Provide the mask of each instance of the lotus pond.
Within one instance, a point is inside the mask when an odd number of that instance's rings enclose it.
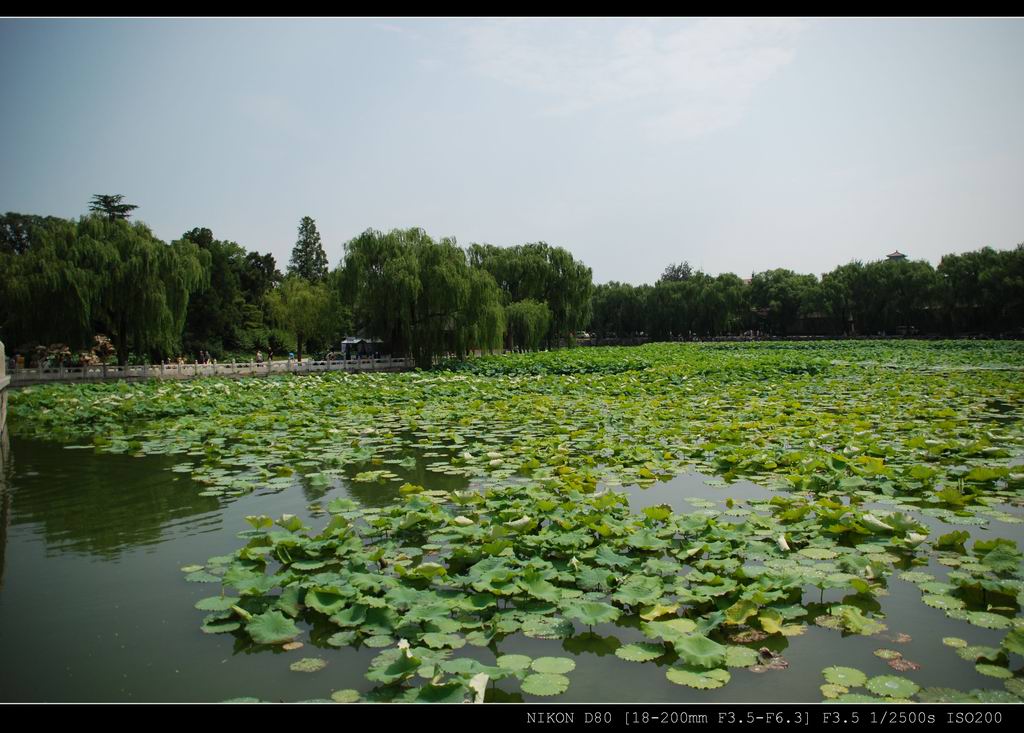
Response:
[[[482,358],[433,372],[42,386],[10,395],[12,440],[3,471],[0,574],[0,691],[3,700],[65,700],[604,701],[1020,701],[1022,694],[1024,532],[1024,346],[1008,342],[821,342],[805,344],[667,344]]]

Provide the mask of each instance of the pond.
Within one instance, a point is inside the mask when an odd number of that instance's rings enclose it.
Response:
[[[335,649],[324,643],[291,652],[268,646],[255,647],[229,634],[203,634],[194,604],[211,593],[209,584],[187,582],[180,568],[236,549],[247,515],[296,513],[312,527],[326,523],[321,513],[308,510],[341,495],[369,507],[397,501],[397,491],[387,485],[370,487],[345,481],[317,489],[296,478],[290,485],[227,499],[200,495],[205,487],[170,469],[179,461],[164,456],[134,457],[71,449],[55,443],[13,438],[5,463],[3,482],[3,537],[0,587],[0,701],[218,701],[243,697],[288,701],[325,698],[338,689],[370,690],[374,685],[362,676],[378,650]],[[762,642],[789,661],[789,668],[757,674],[739,668],[725,688],[703,691],[678,686],[665,679],[666,664],[634,664],[614,656],[622,644],[647,641],[635,617],[588,628],[577,622],[570,638],[552,640],[513,635],[502,641],[501,653],[569,657],[576,662],[570,687],[559,701],[821,701],[822,669],[841,661],[872,676],[891,673],[886,661],[874,655],[876,649],[892,648],[922,666],[911,676],[919,686],[1002,689],[1001,681],[980,676],[938,639],[961,636],[970,644],[997,646],[1003,632],[973,627],[947,618],[940,610],[922,607],[914,584],[894,578],[882,602],[889,632],[880,636],[840,635],[834,630],[812,626],[802,636]],[[669,503],[678,511],[693,511],[733,499],[736,505],[768,499],[775,493],[744,480],[725,487],[699,474],[686,474],[647,487],[625,486],[634,509]],[[465,489],[469,481],[422,471],[422,449],[416,468],[404,469],[428,488]],[[545,700],[520,692],[517,683],[502,679],[487,692],[487,700]],[[328,661],[324,670],[307,676],[290,670],[290,663],[311,653]],[[493,664],[495,655],[487,649],[466,648],[466,655]],[[1001,535],[1024,540],[1020,524],[1000,526]],[[811,588],[804,599],[810,606],[821,599],[820,590]],[[842,593],[828,590],[823,600],[840,601]],[[902,631],[913,638],[901,644],[891,641]],[[940,573],[944,567],[933,563],[927,570]]]
[[[705,702],[931,701],[1016,702],[1024,695],[1024,554],[1024,348],[1014,343],[845,343],[651,346],[628,349],[593,349],[472,360],[451,371],[36,387],[11,395],[12,440],[4,462],[0,591],[0,700],[202,701],[259,700]]]

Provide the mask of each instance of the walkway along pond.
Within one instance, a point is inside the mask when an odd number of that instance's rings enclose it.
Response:
[[[192,363],[188,364],[122,365],[95,365],[75,367],[41,367],[29,369],[16,369],[11,372],[9,380],[12,386],[60,382],[163,379],[190,379],[200,377],[245,377],[287,374],[305,374],[340,371],[347,372],[382,371],[386,372],[403,371],[413,368],[415,362],[408,358],[377,358],[330,361],[302,360],[284,360],[259,363],[254,361],[213,364]],[[3,389],[3,377],[0,375],[0,389]]]

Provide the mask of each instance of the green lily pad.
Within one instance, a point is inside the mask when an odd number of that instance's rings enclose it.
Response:
[[[805,548],[798,551],[798,554],[814,560],[830,560],[837,557],[837,553],[831,550],[824,548],[813,547],[809,548]]]
[[[998,648],[982,645],[969,645],[956,650],[958,655],[963,659],[970,661],[975,661],[979,659],[996,660],[1002,655],[1002,651]]]
[[[205,623],[201,626],[201,630],[205,633],[209,634],[222,633],[227,633],[235,631],[241,628],[241,623],[235,620],[228,619],[219,621],[212,621]]]
[[[834,699],[844,694],[849,693],[849,689],[841,685],[827,683],[819,686],[823,696],[827,699]]]
[[[561,674],[541,673],[528,675],[522,682],[521,689],[528,694],[539,696],[554,696],[564,693],[568,688],[570,683],[569,678]]]
[[[961,609],[965,606],[964,602],[960,599],[945,595],[928,594],[921,597],[921,601],[926,605],[940,610]]]
[[[1024,698],[1024,679],[1016,677],[1004,680],[1004,687],[1011,693],[1019,698]]]
[[[210,611],[225,611],[230,610],[232,606],[239,602],[240,599],[236,597],[225,597],[215,596],[202,599],[196,603],[194,607],[199,610]]]
[[[304,658],[294,662],[289,666],[290,670],[298,672],[310,673],[318,671],[327,666],[327,661],[320,658]]]
[[[673,647],[681,659],[689,666],[707,669],[718,667],[725,663],[727,647],[723,646],[700,634],[688,634],[672,640]]]
[[[356,632],[352,631],[342,631],[334,634],[327,638],[326,641],[328,645],[339,648],[353,644],[357,640],[358,636]]]
[[[730,681],[731,675],[727,670],[719,668],[707,669],[685,665],[676,665],[669,668],[666,672],[666,677],[673,683],[699,689],[714,689],[722,687]]]
[[[905,678],[891,675],[883,675],[870,678],[865,685],[870,691],[881,696],[896,698],[908,698],[916,693],[920,689],[918,685],[911,681]]]
[[[968,612],[967,618],[968,622],[976,626],[991,629],[1001,629],[1008,628],[1011,624],[1010,619],[1004,616],[987,612],[977,611]]]
[[[615,655],[621,659],[633,662],[644,662],[651,661],[665,655],[666,651],[663,645],[646,642],[640,642],[621,646],[615,650]]]
[[[1013,673],[1005,667],[994,665],[978,663],[975,667],[976,671],[983,675],[999,679],[1009,679],[1013,677]]]
[[[728,646],[726,649],[726,655],[725,662],[726,666],[743,668],[752,666],[758,663],[759,659],[758,652],[747,647],[737,646]]]
[[[530,657],[523,655],[509,654],[497,658],[496,663],[498,667],[511,671],[520,671],[528,669],[531,665],[532,661]]]
[[[567,606],[563,612],[567,616],[589,626],[612,622],[619,618],[621,611],[610,604],[591,601]]]
[[[395,639],[388,635],[374,635],[362,640],[364,645],[371,648],[381,648],[388,647],[395,643]]]
[[[293,621],[277,611],[270,611],[259,615],[255,615],[246,625],[245,630],[256,643],[269,645],[282,644],[292,640],[302,632]]]
[[[838,696],[834,701],[838,703],[850,703],[854,704],[869,703],[877,703],[881,701],[878,698],[868,695],[857,693],[846,693]]]
[[[361,696],[357,690],[351,689],[343,689],[332,692],[330,696],[331,700],[338,703],[354,703],[359,701]]]
[[[867,681],[867,676],[862,672],[855,668],[839,666],[832,666],[824,669],[823,674],[826,680],[830,683],[837,685],[848,687],[859,687],[864,685]]]
[[[534,671],[543,674],[547,674],[558,675],[570,672],[576,667],[576,663],[571,659],[563,657],[541,657],[533,660],[531,666]]]

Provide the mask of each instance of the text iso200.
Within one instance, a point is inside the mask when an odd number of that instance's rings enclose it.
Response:
[[[1002,723],[1002,712],[998,711],[985,711],[981,712],[969,711],[955,711],[947,713],[949,724],[998,724]]]

